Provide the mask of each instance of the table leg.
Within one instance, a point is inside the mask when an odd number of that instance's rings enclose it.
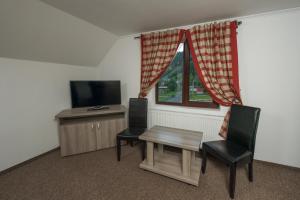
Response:
[[[191,151],[189,150],[182,149],[182,172],[184,176],[190,176],[191,172]]]
[[[192,150],[191,155],[193,161],[196,160],[196,153],[197,152],[193,151]]]
[[[161,155],[162,154],[164,149],[163,148],[163,144],[157,144],[158,146],[158,151]]]
[[[153,146],[154,146],[153,142],[151,142],[147,141],[147,164],[153,167],[154,162],[153,159],[154,161],[153,157],[154,159],[153,149],[154,151]]]

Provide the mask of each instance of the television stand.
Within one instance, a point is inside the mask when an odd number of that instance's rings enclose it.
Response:
[[[88,108],[87,111],[101,110],[108,109],[109,109],[109,106],[93,106],[95,107]]]
[[[121,105],[110,105],[100,109],[102,110],[94,110],[93,112],[89,112],[87,107],[79,108],[68,109],[62,111],[55,116],[58,121],[60,146],[62,156],[66,156],[71,155],[108,148],[116,146],[116,138],[117,134],[126,129],[125,116],[126,108]]]

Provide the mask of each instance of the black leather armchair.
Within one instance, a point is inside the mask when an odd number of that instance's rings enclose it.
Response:
[[[148,104],[147,99],[143,98],[130,98],[129,103],[128,124],[128,128],[121,132],[117,135],[117,157],[118,161],[120,161],[121,153],[121,141],[123,140],[131,143],[131,144],[135,141],[139,141],[138,136],[145,132],[147,128],[147,114]],[[146,158],[145,157],[145,145],[143,141],[142,143],[142,159]]]
[[[217,158],[229,166],[230,166],[230,183],[229,190],[231,198],[234,198],[235,187],[236,173],[236,167],[237,163],[241,163],[248,164],[248,177],[250,182],[254,181],[253,180],[253,161],[255,145],[256,135],[259,120],[260,112],[260,108],[257,108],[239,105],[232,105],[230,117],[228,127],[228,131],[227,140],[214,141],[208,142],[204,142],[202,146],[202,151],[203,157],[201,170],[204,175],[206,168],[207,153]]]

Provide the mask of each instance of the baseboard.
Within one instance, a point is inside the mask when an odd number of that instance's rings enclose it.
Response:
[[[300,169],[299,167],[287,165],[276,163],[271,162],[267,161],[260,160],[254,159],[255,162],[262,163],[268,165],[282,167],[284,167],[296,170],[300,170]]]
[[[13,170],[23,166],[46,155],[55,151],[59,150],[60,148],[61,147],[57,147],[44,153],[27,160],[18,164],[8,168],[2,171],[0,171],[0,176],[9,172]],[[300,168],[292,166],[285,165],[271,162],[259,160],[254,159],[255,162],[257,162],[269,165],[281,167],[284,167],[296,170],[300,170]],[[177,152],[176,151],[180,152],[181,151],[176,148],[172,147],[170,147],[167,149],[173,151]],[[202,150],[201,148],[200,151],[198,154],[198,156],[200,156],[201,158]]]
[[[58,150],[59,148],[60,150],[60,147],[56,147],[56,148],[50,150],[46,152],[34,157],[24,161],[20,163],[6,169],[2,171],[0,171],[0,176],[9,172],[13,170],[23,166],[27,164],[44,156],[48,154]]]

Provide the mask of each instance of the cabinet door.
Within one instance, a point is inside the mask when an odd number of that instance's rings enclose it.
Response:
[[[60,137],[61,151],[61,155],[64,156],[81,153],[91,151],[93,151],[97,149],[96,135],[96,128],[94,122],[81,122],[83,123],[65,124],[61,125],[60,128]]]
[[[116,137],[118,133],[125,129],[125,122],[124,118],[116,118],[112,119],[107,119],[96,122],[97,123],[99,123],[99,129],[97,124],[97,149],[109,148],[110,147],[116,146]]]

